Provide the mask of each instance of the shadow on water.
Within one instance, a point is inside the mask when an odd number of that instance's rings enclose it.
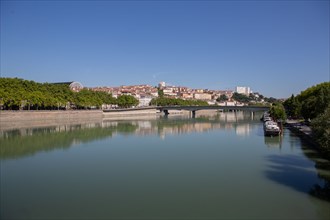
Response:
[[[316,197],[323,200],[330,201],[330,176],[327,170],[329,170],[329,161],[323,160],[316,156],[315,152],[305,152],[305,155],[311,160],[306,160],[305,158],[295,155],[270,155],[266,157],[270,163],[268,169],[265,173],[266,177],[273,181],[291,188],[300,192],[307,193],[312,196]],[[327,169],[314,169],[320,166]]]

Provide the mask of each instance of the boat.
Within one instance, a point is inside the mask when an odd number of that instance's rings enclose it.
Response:
[[[264,112],[264,113],[260,119],[260,120],[265,122],[267,120],[271,119],[270,116],[270,115],[268,112]]]
[[[281,131],[281,130],[277,123],[271,120],[267,121],[265,121],[264,124],[264,134],[267,136],[275,136],[280,135]]]

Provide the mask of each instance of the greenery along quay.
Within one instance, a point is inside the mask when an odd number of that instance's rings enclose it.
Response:
[[[312,137],[318,145],[322,153],[328,158],[330,158],[330,82],[325,82],[309,88],[301,92],[299,95],[295,96],[293,95],[285,101],[284,100],[283,106],[285,107],[288,118],[293,119],[299,120],[308,125],[311,126],[312,132]]]
[[[116,98],[106,92],[92,91],[87,89],[83,89],[79,92],[71,91],[68,85],[62,84],[41,83],[15,78],[0,78],[0,109],[7,110],[40,110],[71,109],[69,108],[80,109],[101,108],[103,104],[115,105],[121,108],[126,108],[138,105],[138,101],[135,97],[128,95],[122,95]],[[283,102],[273,99],[267,99],[267,102],[272,104],[270,111],[274,119],[284,121],[286,117],[306,121],[310,124],[313,132],[313,137],[323,151],[330,157],[330,82],[325,82],[302,91],[297,97],[293,95]],[[150,105],[157,106],[171,106],[175,105],[182,106],[207,106],[208,102],[199,100],[187,100],[164,97],[162,90],[159,90],[159,97],[151,100]],[[255,105],[259,103],[251,97],[245,96],[241,94],[234,93],[232,99],[249,105]],[[228,97],[222,96],[216,101],[226,101]]]
[[[72,91],[67,84],[55,83],[41,83],[15,78],[0,78],[0,109],[7,110],[43,110],[76,109],[101,109],[103,104],[117,106],[121,108],[127,108],[138,105],[139,101],[135,97],[128,95],[122,95],[116,98],[106,92],[94,91],[87,89],[83,89],[78,92]],[[186,100],[178,98],[174,98],[164,97],[163,90],[159,90],[159,97],[152,99],[150,105],[159,106],[179,105],[186,106],[205,106],[209,104],[206,101],[198,100]],[[252,95],[249,97],[238,93],[234,93],[232,99],[242,103],[248,104],[253,101],[258,102]],[[219,102],[226,101],[229,99],[224,95],[223,95],[216,100]],[[266,102],[274,102],[275,99],[263,97],[261,94],[259,98],[264,98]]]
[[[5,110],[43,110],[64,109],[73,108],[77,109],[100,108],[104,104],[110,104],[117,105],[124,108],[125,107],[133,106],[138,104],[138,100],[133,97],[134,96],[123,95],[117,98],[112,97],[112,95],[105,92],[99,92],[83,89],[79,92],[71,91],[68,85],[64,84],[41,83],[15,78],[0,78],[0,106]]]
[[[116,105],[121,108],[126,108],[138,105],[139,101],[135,97],[128,95],[122,95],[115,99],[112,95],[105,92],[93,91],[87,89],[83,89],[79,92],[74,92],[65,84],[37,83],[37,82],[14,78],[0,78],[0,107],[4,110],[47,110],[68,109],[72,108],[77,109],[88,109],[92,108],[101,109],[103,104]],[[152,100],[150,105],[156,105],[160,106],[169,105],[208,105],[206,101],[177,99],[161,97]]]

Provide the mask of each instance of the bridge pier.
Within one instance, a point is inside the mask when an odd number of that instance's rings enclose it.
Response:
[[[196,116],[196,110],[192,110],[191,113],[191,118],[195,118]]]
[[[168,116],[169,114],[169,110],[165,109],[163,111],[165,116]]]

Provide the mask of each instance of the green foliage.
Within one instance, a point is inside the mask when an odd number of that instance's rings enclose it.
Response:
[[[132,96],[128,95],[122,95],[117,98],[117,103],[119,107],[126,108],[134,106],[137,106],[139,102],[137,99]]]
[[[78,93],[71,91],[68,85],[62,84],[38,83],[31,81],[15,78],[0,78],[0,104],[4,110],[17,110],[21,109],[32,110],[37,110],[44,109],[42,110],[62,109],[66,109],[67,105],[70,104],[79,108],[92,108],[90,107],[100,108],[102,104],[113,104],[117,101],[112,96],[104,92],[97,92],[84,89]]]
[[[275,103],[271,106],[270,111],[271,116],[277,121],[278,120],[282,120],[282,121],[286,120],[287,116],[286,115],[285,109],[282,103],[276,102],[278,103]]]
[[[313,134],[316,141],[322,149],[323,150],[327,152],[328,157],[330,157],[330,105],[328,105],[328,106],[324,112],[313,119],[311,124],[312,126]]]
[[[155,98],[151,100],[150,105],[159,106],[171,106],[175,105],[180,106],[206,106],[209,104],[205,101],[197,100],[187,100],[171,98],[159,97],[160,98]]]
[[[297,97],[297,98],[301,104],[301,112],[302,116],[306,119],[312,119],[317,117],[318,115],[322,114],[330,103],[330,82],[325,82],[309,88],[301,92]]]
[[[270,103],[275,103],[279,101],[275,98],[271,97],[267,98],[269,97],[264,97],[264,101]]]
[[[301,115],[301,104],[297,97],[296,97],[292,94],[293,95],[282,104],[284,105],[287,115],[290,117],[295,118],[299,118]]]
[[[158,96],[162,98],[163,96],[164,98],[164,93],[162,89],[158,89]]]
[[[235,92],[232,97],[233,100],[243,103],[247,103],[251,101],[251,98],[243,94],[238,94],[240,93]]]
[[[228,97],[226,95],[222,94],[219,98],[216,99],[217,102],[224,102],[228,100]]]

